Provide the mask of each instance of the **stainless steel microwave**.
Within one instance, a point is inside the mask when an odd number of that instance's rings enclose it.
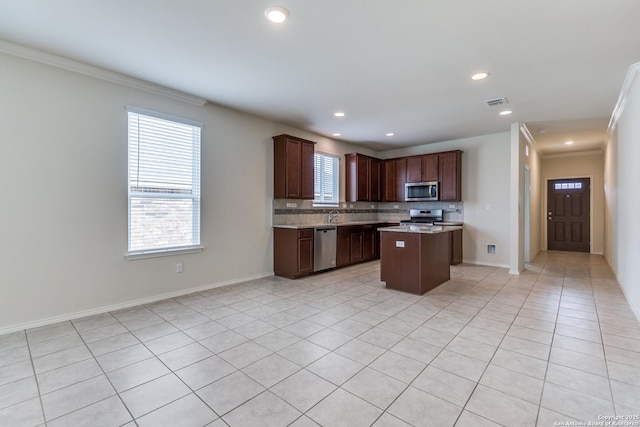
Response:
[[[438,185],[438,181],[432,181],[428,182],[408,183],[405,184],[405,201],[437,201],[439,197]]]

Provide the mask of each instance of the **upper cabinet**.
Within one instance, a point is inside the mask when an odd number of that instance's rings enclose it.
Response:
[[[284,134],[273,137],[274,143],[274,198],[279,199],[284,198],[312,200],[314,197],[314,142]]]
[[[450,151],[423,155],[381,160],[357,153],[346,154],[346,202],[367,201],[400,202],[405,201],[405,183],[439,181],[439,201],[461,201],[461,150]]]
[[[386,160],[382,160],[381,167],[381,202],[390,202],[397,201],[396,180],[396,159],[388,159]]]
[[[461,159],[462,151],[458,150],[453,151],[438,153],[439,185],[439,199],[442,201],[461,201]]]
[[[438,181],[439,177],[438,172],[438,154],[427,154],[429,155],[411,156],[406,158],[407,165],[406,178],[406,182],[410,183],[419,182]]]
[[[345,154],[346,165],[345,166],[346,178],[345,176],[346,190],[345,201],[349,202],[364,201],[380,201],[380,190],[381,160],[358,153]]]

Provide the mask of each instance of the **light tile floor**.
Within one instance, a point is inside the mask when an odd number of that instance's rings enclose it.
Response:
[[[293,281],[273,277],[221,288],[114,312],[0,336],[0,425],[5,426],[317,426],[552,426],[571,421],[606,421],[600,417],[636,416],[619,425],[640,426],[640,327],[602,256],[543,251],[521,276],[509,275],[505,269],[465,265],[452,267],[452,280],[421,297],[385,289],[379,278],[379,262],[372,262]]]

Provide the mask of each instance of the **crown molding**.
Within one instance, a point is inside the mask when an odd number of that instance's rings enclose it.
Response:
[[[206,104],[207,100],[203,98],[192,95],[149,82],[94,66],[35,49],[0,40],[0,52],[30,60],[73,72],[97,78],[103,80],[137,89],[171,98],[184,102],[202,107]]]
[[[608,135],[612,135],[615,128],[622,113],[631,89],[640,75],[640,61],[630,66],[621,89],[617,102],[612,113],[612,115],[608,125],[607,132]]]

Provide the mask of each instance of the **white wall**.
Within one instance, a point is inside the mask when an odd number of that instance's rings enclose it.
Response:
[[[638,165],[640,154],[640,63],[631,66],[621,94],[622,103],[617,104],[622,108],[614,113],[615,127],[606,148],[604,161],[605,167],[604,176],[605,198],[605,256],[617,277],[630,305],[639,319],[640,317],[640,226],[638,220],[640,216],[640,169]]]
[[[589,152],[589,153],[543,157],[542,163],[542,213],[547,211],[547,184],[548,180],[564,178],[575,178],[586,177],[591,178],[591,253],[598,254],[604,254],[604,154],[599,152]],[[544,220],[542,233],[543,247],[547,249],[547,222]]]
[[[509,267],[510,258],[509,223],[510,153],[510,132],[494,134],[386,151],[377,154],[381,158],[389,158],[459,149],[465,151],[462,155],[462,198],[464,205],[463,255],[464,262],[505,267]],[[497,244],[497,254],[487,254],[487,243]]]

